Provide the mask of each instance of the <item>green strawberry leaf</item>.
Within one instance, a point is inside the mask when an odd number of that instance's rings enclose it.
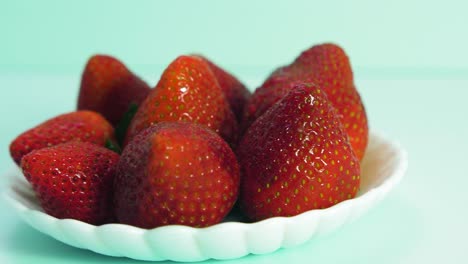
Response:
[[[105,143],[105,147],[110,150],[115,152],[119,154],[121,154],[121,150],[120,146],[113,141],[114,140],[108,139],[107,139]]]
[[[120,121],[115,128],[115,133],[117,141],[120,145],[122,145],[124,141],[129,124],[130,125],[131,121],[136,113],[138,109],[138,105],[135,103],[131,103],[128,109],[125,113]]]

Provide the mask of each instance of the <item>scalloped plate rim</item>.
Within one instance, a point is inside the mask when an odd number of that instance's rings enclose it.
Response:
[[[7,199],[8,203],[13,206],[23,220],[36,229],[26,218],[26,214],[30,213],[37,214],[44,216],[50,221],[57,222],[65,222],[70,225],[78,225],[89,229],[98,231],[100,229],[116,227],[123,228],[144,234],[155,233],[166,230],[178,230],[178,232],[188,231],[192,233],[216,232],[225,228],[257,228],[274,222],[278,222],[283,225],[298,218],[308,216],[315,214],[315,217],[320,217],[327,213],[335,211],[339,211],[347,207],[351,207],[356,204],[362,203],[370,197],[378,195],[380,190],[384,191],[382,197],[401,181],[407,169],[408,164],[407,157],[407,153],[398,142],[392,141],[381,133],[372,131],[369,137],[374,137],[383,142],[392,146],[394,151],[397,152],[397,159],[393,162],[396,166],[389,177],[388,175],[382,182],[356,197],[339,203],[328,208],[307,211],[295,216],[287,217],[274,217],[251,223],[230,221],[221,223],[208,227],[198,228],[180,225],[171,225],[159,227],[151,229],[145,229],[124,224],[114,223],[105,224],[98,226],[93,225],[74,219],[59,219],[49,215],[42,211],[31,208],[17,199],[20,195],[13,190],[14,182],[10,180],[3,192],[3,197]],[[4,173],[10,176],[21,172],[18,168],[14,168]],[[209,255],[204,258],[190,261],[194,261],[205,260],[211,258]],[[159,260],[174,260],[174,258],[160,258]],[[357,218],[365,213],[366,209],[355,218]],[[91,248],[85,247],[78,247],[91,250],[97,252]],[[369,209],[373,207],[378,201],[374,201],[372,205]],[[54,236],[41,230],[37,230],[51,236]],[[119,252],[118,255],[127,256],[126,254]],[[253,252],[247,252],[238,258]]]

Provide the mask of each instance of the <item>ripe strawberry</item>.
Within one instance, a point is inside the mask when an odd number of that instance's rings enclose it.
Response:
[[[96,112],[88,111],[78,111],[64,114],[63,114],[48,120],[41,124],[19,135],[10,145],[10,153],[16,163],[20,164],[21,158],[25,155],[34,150],[59,144],[74,140],[88,142],[104,146],[107,140],[113,140],[114,134],[114,130],[112,126],[106,119]]]
[[[161,78],[157,85],[141,105],[134,117],[127,131],[126,144],[137,134],[144,129],[156,123],[163,121],[188,121],[204,125],[218,133],[226,140],[233,145],[236,141],[237,133],[237,123],[233,114],[214,75],[205,61],[199,57],[193,56],[180,56],[170,64],[163,73]]]
[[[367,145],[368,137],[368,129],[366,113],[359,94],[354,84],[353,75],[349,59],[343,50],[339,46],[332,44],[321,44],[313,47],[305,51],[291,64],[280,68],[275,71],[253,95],[251,100],[245,111],[243,128],[248,127],[254,120],[260,116],[270,107],[287,93],[294,85],[288,84],[291,82],[306,82],[316,84],[326,93],[328,98],[336,109],[347,133],[354,150],[359,159],[362,159]]]
[[[225,141],[220,138],[217,134],[203,126],[187,122],[161,122],[144,130],[133,139],[123,151],[114,183],[114,200],[116,216],[120,222],[145,228],[152,228],[164,225],[179,224],[200,227],[212,225],[221,221],[231,209],[237,197],[239,184],[239,168],[234,154]]]
[[[121,119],[124,114],[132,103],[139,105],[146,97],[150,91],[150,87],[138,77],[128,70],[124,64],[115,58],[104,55],[95,55],[90,58],[84,70],[82,77],[78,101],[78,110],[92,110],[100,113],[115,126]]]
[[[197,56],[201,58],[207,63],[217,79],[220,86],[223,91],[225,96],[231,107],[232,112],[234,113],[239,123],[241,121],[244,107],[249,99],[251,95],[250,91],[235,77],[229,73],[206,58],[201,56]]]
[[[278,101],[282,98],[292,89],[296,86],[296,82],[288,79],[280,78],[271,78],[266,81],[262,86],[255,90],[254,94],[251,97],[244,109],[244,119],[241,123],[241,134],[243,134],[254,121],[262,115],[272,106]]]
[[[326,208],[355,196],[358,190],[360,181],[360,168],[359,161],[352,150],[347,137],[333,107],[326,97],[325,93],[312,85],[302,84],[295,87],[263,115],[257,119],[247,131],[239,145],[238,152],[239,163],[242,170],[240,204],[247,217],[253,220],[260,220],[275,216],[293,216],[312,209]]]
[[[97,145],[85,142],[70,142],[34,151],[23,157],[21,167],[26,178],[31,184],[45,212],[60,219],[69,218],[83,221],[92,224],[98,225],[106,223],[113,219],[112,202],[112,185],[119,157],[116,153]]]

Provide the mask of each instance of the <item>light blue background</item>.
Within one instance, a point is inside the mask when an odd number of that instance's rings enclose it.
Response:
[[[466,32],[468,3],[462,0],[430,1],[425,0],[403,1],[362,0],[350,1],[272,1],[264,0],[250,1],[246,0],[230,1],[144,1],[95,1],[91,0],[73,1],[46,0],[40,1],[4,1],[0,5],[1,38],[0,65],[6,71],[30,70],[46,72],[55,71],[76,73],[91,53],[102,52],[113,54],[135,67],[166,65],[180,53],[200,52],[228,66],[268,67],[288,62],[300,51],[314,43],[326,41],[335,41],[347,48],[356,66],[371,68],[389,67],[394,68],[466,68],[468,40]]]
[[[300,247],[262,256],[251,256],[226,263],[463,263],[468,262],[466,239],[468,232],[467,194],[468,174],[466,167],[468,143],[468,104],[468,63],[467,4],[463,1],[276,1],[139,1],[2,1],[0,6],[0,173],[12,166],[7,149],[10,141],[19,133],[50,117],[74,109],[81,71],[88,57],[95,53],[107,53],[119,57],[133,70],[154,86],[164,66],[179,54],[196,52],[204,54],[232,72],[254,89],[272,69],[290,61],[302,50],[320,42],[331,41],[341,44],[351,57],[357,84],[366,105],[372,129],[378,130],[399,141],[409,151],[409,170],[403,181],[382,203],[359,220],[327,237],[312,241]],[[133,263],[132,260],[106,257],[64,245],[33,230],[9,212],[4,201],[0,200],[0,263]]]

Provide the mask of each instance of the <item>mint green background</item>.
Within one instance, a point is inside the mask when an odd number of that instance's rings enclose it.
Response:
[[[269,67],[288,62],[302,50],[314,43],[333,41],[341,44],[348,49],[356,66],[368,68],[422,68],[467,69],[468,53],[464,51],[468,45],[466,34],[467,17],[466,12],[468,6],[464,0],[429,1],[425,0],[405,1],[358,0],[354,1],[270,1],[266,0],[210,1],[124,1],[114,0],[50,1],[2,0],[0,4],[0,16],[1,36],[0,67],[6,71],[20,71],[31,70],[45,72],[55,71],[76,73],[91,54],[98,52],[114,54],[136,68],[152,67],[156,64],[165,66],[180,53],[200,52],[228,66]]]
[[[55,115],[74,109],[81,71],[88,57],[95,53],[107,53],[119,57],[133,70],[154,86],[164,66],[181,53],[203,53],[232,72],[254,89],[272,69],[291,60],[301,51],[317,43],[332,41],[341,44],[350,55],[355,72],[357,85],[366,105],[372,129],[384,132],[391,138],[400,141],[409,153],[409,170],[402,183],[377,207],[357,221],[326,237],[314,240],[300,247],[262,256],[249,256],[229,263],[467,263],[468,214],[466,210],[468,178],[466,166],[468,143],[468,104],[468,65],[467,4],[463,1],[300,1],[216,1],[3,1],[0,5],[0,174],[13,166],[7,150],[9,142],[19,133]],[[0,198],[0,263],[135,263],[128,259],[107,257],[67,246],[37,232],[19,220]],[[0,186],[4,186],[6,179],[0,178]]]

